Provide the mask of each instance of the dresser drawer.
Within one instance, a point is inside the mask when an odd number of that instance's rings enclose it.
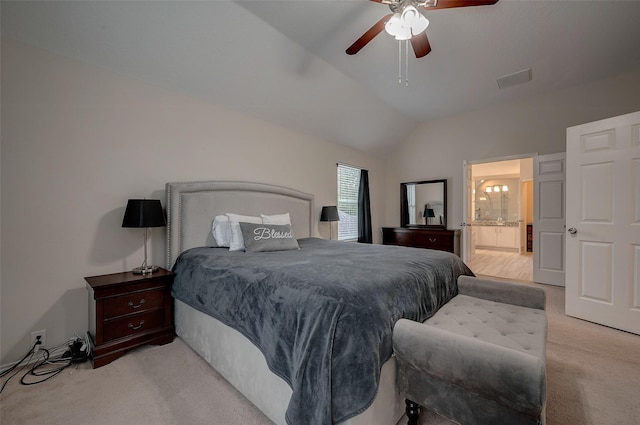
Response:
[[[125,315],[148,310],[162,307],[164,303],[165,291],[161,289],[131,293],[116,297],[105,299],[103,315],[104,319],[109,319]]]
[[[139,333],[145,332],[163,325],[164,323],[164,309],[158,309],[110,321],[103,323],[103,333],[105,342]]]
[[[394,244],[404,246],[413,246],[415,242],[414,239],[414,235],[410,233],[399,232],[395,234],[395,239]]]
[[[447,235],[437,234],[432,234],[426,233],[424,234],[417,234],[415,243],[417,247],[432,249],[442,250],[446,251],[453,252],[453,242],[452,238]]]
[[[382,227],[383,240],[383,244],[388,245],[397,245],[427,249],[432,249],[446,251],[459,255],[459,248],[460,230],[450,230],[425,226],[423,227],[410,227],[390,228]]]
[[[415,238],[413,232],[409,231],[399,230],[395,231],[392,229],[383,228],[383,244],[389,245],[410,246],[414,246]]]

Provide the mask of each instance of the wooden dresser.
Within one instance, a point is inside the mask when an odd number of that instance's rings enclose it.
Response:
[[[116,359],[130,349],[145,344],[163,344],[171,342],[174,336],[173,311],[173,300],[170,293],[174,274],[163,268],[152,274],[135,274],[131,272],[116,273],[107,275],[85,277],[89,294],[89,333],[92,345],[91,359],[94,368],[100,367]]]
[[[396,245],[441,250],[451,252],[460,255],[460,230],[450,230],[437,228],[399,227],[392,228],[388,227],[382,227],[383,237],[383,244],[388,245]]]

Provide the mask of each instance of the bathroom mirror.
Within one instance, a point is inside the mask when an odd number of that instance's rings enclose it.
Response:
[[[447,202],[447,179],[442,179],[438,180],[434,180],[400,183],[401,199],[401,227],[431,227],[446,228]]]
[[[520,217],[520,182],[519,178],[495,177],[474,180],[474,196],[472,200],[474,213],[474,221],[495,221],[501,224],[505,222],[517,222]]]

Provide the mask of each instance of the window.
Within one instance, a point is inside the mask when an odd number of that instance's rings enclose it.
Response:
[[[343,164],[338,164],[337,169],[338,211],[339,215],[338,228],[338,240],[358,240],[358,194],[361,169]]]
[[[407,187],[407,200],[409,216],[409,223],[417,223],[416,214],[416,184],[407,184],[406,189]]]

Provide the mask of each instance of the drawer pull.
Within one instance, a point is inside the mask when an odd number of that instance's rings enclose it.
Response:
[[[429,238],[429,242],[434,243],[438,240],[435,238]]]
[[[144,324],[144,320],[141,320],[138,326],[135,326],[131,323],[128,324],[128,327],[133,330],[137,330],[141,328]]]
[[[140,304],[135,305],[130,301],[128,304],[129,307],[133,309],[136,309],[140,307],[145,303],[145,299],[143,298],[142,298],[139,303]]]

